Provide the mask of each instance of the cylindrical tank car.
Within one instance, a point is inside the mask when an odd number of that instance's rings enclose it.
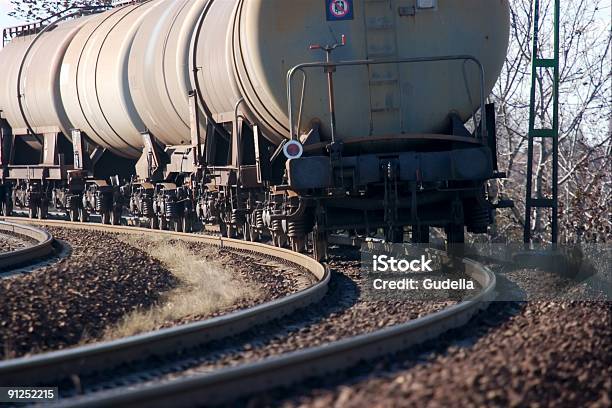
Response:
[[[0,108],[2,112],[4,212],[17,205],[28,209],[31,216],[47,216],[49,206],[74,214],[103,211],[103,220],[118,222],[122,213],[148,218],[151,226],[190,230],[197,221],[218,223],[226,236],[239,234],[249,240],[269,235],[278,246],[288,242],[297,251],[311,246],[317,257],[325,256],[326,238],[330,231],[349,230],[365,235],[384,232],[389,240],[401,240],[410,229],[414,241],[427,241],[429,227],[445,227],[450,242],[462,241],[463,231],[486,232],[494,207],[486,191],[486,181],[497,176],[496,167],[494,109],[485,102],[501,71],[508,45],[509,9],[508,0],[317,0],[151,0],[104,8],[73,8],[39,23],[5,30],[6,45],[0,52]]]

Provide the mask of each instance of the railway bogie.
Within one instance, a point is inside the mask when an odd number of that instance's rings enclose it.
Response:
[[[46,193],[40,183],[31,182],[18,181],[13,188],[13,192],[12,203],[19,208],[27,210],[30,218],[35,218],[39,216],[44,219],[44,211],[39,211],[44,203]]]
[[[12,184],[8,183],[2,183],[0,186],[0,212],[4,215],[8,215],[12,213],[13,209]]]
[[[153,208],[154,194],[155,186],[151,183],[145,182],[143,183],[133,183],[122,188],[122,195],[129,197],[129,212],[135,216],[141,218],[147,218],[151,227],[152,228],[158,229],[157,218]]]
[[[158,224],[159,228],[164,229],[168,228],[178,232],[191,232],[194,216],[191,191],[185,186],[180,187],[172,183],[157,183],[153,195],[153,212],[158,220]]]
[[[82,204],[79,208],[79,217],[82,222],[86,222],[91,214],[96,214],[100,216],[102,224],[120,225],[121,217],[123,210],[123,201],[118,186],[111,184],[104,180],[87,180],[85,190],[82,199]]]

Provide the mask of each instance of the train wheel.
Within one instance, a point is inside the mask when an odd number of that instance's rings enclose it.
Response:
[[[250,226],[248,231],[249,233],[249,237],[250,241],[254,242],[259,241],[260,237],[260,235],[258,231],[252,226]]]
[[[403,243],[404,239],[404,231],[403,227],[390,227],[385,230],[387,242],[392,243]]]
[[[120,225],[121,221],[121,214],[119,210],[115,209],[110,212],[110,223],[113,225]]]
[[[183,232],[187,233],[191,233],[192,231],[192,226],[191,217],[188,215],[187,215],[181,218],[182,225],[182,228]]]
[[[183,232],[182,225],[183,227],[183,222],[181,218],[172,221],[173,225],[173,228],[175,232]]]
[[[159,222],[157,217],[156,216],[152,216],[149,220],[150,228],[155,230],[159,228]]]
[[[304,251],[305,245],[305,240],[301,237],[291,237],[290,239],[291,247],[292,251],[300,253]]]
[[[80,207],[78,211],[79,215],[79,221],[83,223],[88,222],[89,217],[86,209],[82,207],[81,209]]]
[[[465,229],[464,231],[464,225],[452,224],[444,228],[447,236],[446,249],[448,254],[455,257],[463,257],[464,255]]]
[[[236,236],[236,228],[232,225],[228,225],[227,228],[227,237],[230,238],[235,238]]]
[[[38,214],[38,218],[41,220],[47,219],[48,217],[48,206],[47,206],[43,204],[39,209]]]
[[[250,235],[250,226],[248,223],[244,223],[241,229],[241,231],[242,239],[245,241],[249,241],[251,240]]]
[[[77,222],[79,219],[79,213],[78,209],[70,209],[69,212],[69,220],[73,222]]]
[[[464,225],[452,224],[444,228],[447,236],[447,244],[462,244],[465,242]]]
[[[284,235],[281,234],[276,232],[272,232],[272,237],[273,245],[280,248],[284,247],[286,243],[286,239]]]
[[[164,217],[160,217],[158,223],[159,230],[166,230],[167,228],[167,222],[165,218]]]
[[[328,243],[327,234],[319,232],[316,226],[312,234],[313,253],[313,257],[316,261],[321,262],[327,259],[328,253]]]
[[[11,199],[9,198],[2,202],[2,210],[4,215],[7,216],[11,216],[13,208]]]
[[[111,211],[107,210],[102,213],[102,224],[108,225],[109,223],[110,225],[110,216],[111,218],[110,212]]]
[[[35,206],[28,208],[28,217],[32,219],[36,218],[37,216],[37,208]]]
[[[228,231],[227,224],[220,222],[219,226],[221,235],[223,237],[228,237]]]
[[[425,225],[413,225],[411,233],[411,243],[423,243],[425,244],[430,242],[429,233],[429,226]]]

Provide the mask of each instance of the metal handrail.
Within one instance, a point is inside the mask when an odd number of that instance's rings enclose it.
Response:
[[[470,55],[453,55],[449,56],[387,59],[383,60],[374,60],[370,59],[364,60],[353,60],[334,62],[314,62],[304,63],[297,65],[287,72],[287,87],[288,109],[290,134],[291,140],[297,140],[298,136],[294,127],[293,98],[292,81],[296,72],[301,71],[306,76],[305,69],[314,68],[334,69],[338,67],[357,66],[366,66],[388,64],[403,64],[432,62],[455,61],[472,61],[478,66],[480,77],[480,110],[482,114],[481,123],[481,136],[483,141],[486,141],[486,115],[484,115],[484,109],[486,101],[485,88],[485,72],[484,67],[480,61],[475,57]]]

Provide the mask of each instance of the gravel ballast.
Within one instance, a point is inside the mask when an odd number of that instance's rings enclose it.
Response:
[[[369,363],[364,363],[348,371],[323,378],[313,379],[290,389],[282,389],[255,396],[240,402],[251,407],[275,406],[290,407],[359,407],[367,406],[386,407],[413,406],[444,407],[498,406],[611,407],[612,383],[612,303],[603,301],[540,301],[523,302],[494,302],[467,325],[408,351]],[[528,280],[521,282],[516,273],[508,273],[507,278],[526,290],[534,283]],[[564,278],[548,275],[543,278],[547,284],[563,284]]]
[[[29,247],[35,244],[36,242],[35,240],[28,237],[16,234],[11,233],[7,231],[2,231],[0,234],[0,253],[6,253],[25,248]]]
[[[38,352],[64,348],[78,343],[84,339],[95,338],[101,334],[105,327],[116,322],[124,315],[133,309],[151,307],[159,298],[159,294],[171,288],[175,283],[171,274],[158,262],[137,249],[120,241],[113,234],[90,231],[48,227],[54,237],[69,244],[71,248],[70,256],[53,265],[42,268],[33,273],[0,281],[0,358],[10,358]]]
[[[363,297],[358,287],[365,279],[360,270],[360,255],[358,250],[336,250],[330,264],[332,274],[328,292],[321,301],[291,315],[251,329],[236,336],[211,343],[196,350],[161,361],[157,359],[130,367],[99,373],[81,378],[79,391],[86,393],[95,392],[121,385],[149,382],[149,385],[199,373],[212,372],[216,370],[248,363],[306,348],[319,346],[402,323],[436,312],[456,303],[456,301],[399,301],[395,302],[375,301]],[[67,383],[62,389],[62,396],[67,397],[74,396],[75,391]]]
[[[319,346],[355,336],[372,332],[419,318],[438,311],[457,303],[451,300],[441,301],[398,300],[393,302],[372,300],[364,297],[360,290],[361,285],[366,281],[360,269],[359,251],[346,249],[337,251],[330,261],[330,267],[333,272],[328,293],[322,301],[279,321],[267,327],[259,327],[236,338],[225,342],[226,347],[201,360],[198,366],[180,374],[181,376],[196,373],[207,372],[226,367],[253,362],[277,355],[306,348]]]
[[[225,268],[231,271],[234,279],[241,284],[252,286],[256,291],[255,297],[246,297],[238,300],[229,305],[221,307],[217,310],[203,314],[191,314],[182,318],[166,322],[153,328],[156,330],[210,318],[253,307],[257,305],[278,299],[307,288],[316,283],[317,278],[305,269],[296,265],[282,263],[277,260],[265,258],[253,253],[238,253],[231,250],[194,242],[181,241],[174,239],[168,239],[163,243],[173,247],[180,243],[186,246],[192,254],[196,254],[204,261],[219,268]],[[139,247],[144,249],[153,244],[148,239],[139,243]],[[146,252],[152,253],[151,246]]]
[[[59,262],[26,275],[16,276],[0,281],[0,359],[11,358],[93,342],[101,338],[106,330],[113,327],[132,311],[150,309],[164,300],[164,294],[178,285],[177,280],[161,262],[147,254],[142,245],[131,245],[119,234],[53,227],[48,228],[56,239],[64,241],[70,246],[70,255]],[[163,323],[152,329],[158,329],[204,319],[246,308],[295,292],[309,286],[316,279],[306,271],[266,259],[262,259],[196,243],[187,243],[191,251],[201,256],[203,260],[229,266],[238,281],[253,284],[257,289],[257,299],[241,299],[235,303],[204,315],[192,315]]]
[[[610,407],[612,391],[612,357],[610,321],[610,305],[603,303],[567,303],[533,302],[528,304],[494,304],[486,314],[477,318],[469,327],[449,333],[435,342],[430,342],[409,352],[383,359],[374,364],[364,364],[346,373],[327,378],[324,382],[317,379],[288,390],[279,390],[254,397],[242,403],[254,408],[266,406],[299,407],[361,407],[365,406],[388,407],[411,406],[452,407],[505,406],[518,407],[530,406],[555,407]],[[481,337],[472,344],[475,333]]]

